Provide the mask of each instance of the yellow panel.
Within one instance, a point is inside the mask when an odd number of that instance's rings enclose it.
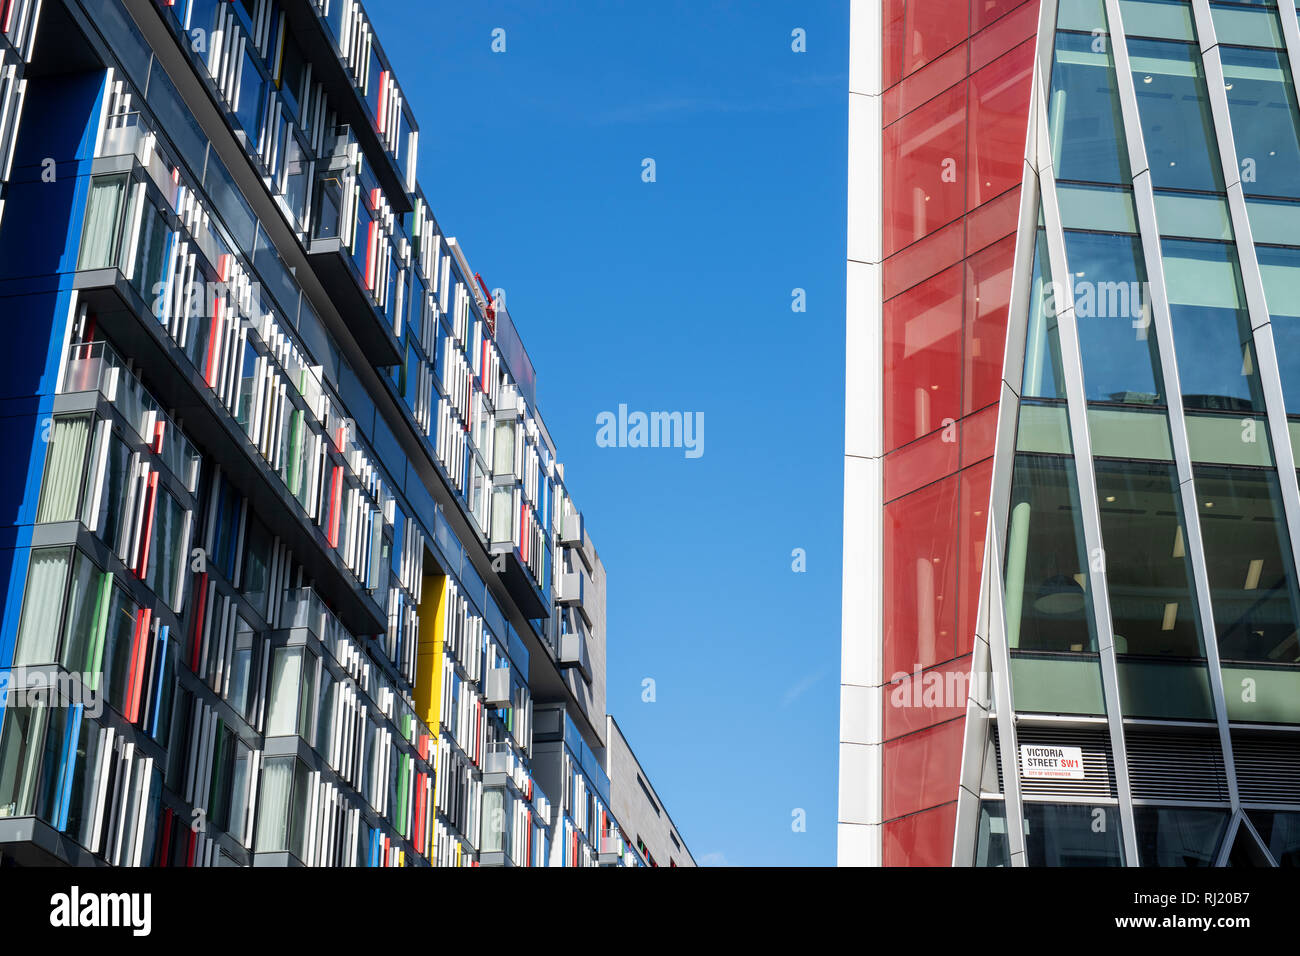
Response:
[[[419,632],[414,700],[416,713],[436,736],[439,726],[442,671],[443,635],[445,631],[448,592],[446,576],[441,574],[425,575],[423,582],[421,600],[417,608]]]

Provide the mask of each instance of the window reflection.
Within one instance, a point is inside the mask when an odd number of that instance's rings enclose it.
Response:
[[[1156,188],[1176,188],[1221,192],[1224,188],[1200,55],[1194,46],[1178,42],[1129,38],[1128,45],[1152,181]]]
[[[1222,659],[1282,663],[1300,661],[1300,650],[1297,646],[1297,598],[1295,578],[1276,472],[1269,470],[1196,465],[1194,475],[1219,650]]]

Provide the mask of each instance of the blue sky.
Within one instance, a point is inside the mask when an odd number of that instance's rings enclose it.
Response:
[[[615,714],[698,862],[721,865],[832,865],[835,853],[840,574],[848,3],[482,2],[458,5],[369,0],[366,7],[421,128],[419,178],[445,232],[456,237],[491,288],[500,287],[538,371],[539,405],[566,467],[566,480],[608,571],[608,708]],[[682,449],[598,447],[596,417],[621,405],[635,410],[704,413],[704,455],[689,460]],[[806,312],[791,311],[794,289],[806,290]],[[806,53],[792,51],[793,30],[805,30]],[[642,182],[645,158],[655,160],[655,183]],[[792,571],[796,547],[806,552],[806,572]],[[491,51],[496,28],[505,30],[505,53]],[[643,679],[654,680],[655,702],[642,701]],[[792,828],[796,809],[806,812],[806,831]]]

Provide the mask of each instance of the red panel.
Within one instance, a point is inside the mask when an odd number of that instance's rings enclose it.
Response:
[[[952,476],[889,504],[884,507],[884,649],[883,670],[886,675],[922,669],[954,657],[956,619],[959,493],[957,476]]]
[[[1012,188],[1022,181],[1034,48],[1034,40],[1023,43],[1013,51],[975,73],[971,79],[970,116],[968,152],[971,157],[967,195],[968,209],[972,209]]]
[[[888,126],[942,92],[964,81],[969,76],[968,45],[964,42],[885,92],[882,101],[883,124]]]
[[[1019,5],[1009,14],[975,35],[971,42],[971,70],[977,70],[1023,41],[1036,36],[1039,10],[1038,0],[1032,0]],[[1020,0],[999,0],[999,6],[1005,9],[1013,8]],[[979,29],[985,24],[981,23],[975,28]]]
[[[964,397],[962,413],[967,414],[999,400],[1001,392],[1001,376],[1016,240],[1013,235],[967,260],[965,269],[966,299],[964,366]]]
[[[961,453],[960,464],[963,468],[991,457],[994,452],[999,405],[993,404],[963,419],[961,423]]]
[[[978,32],[1005,15],[1020,5],[1024,7],[1033,7],[1036,14],[1037,0],[1027,3],[1022,0],[971,0],[971,14],[972,30]]]
[[[958,468],[959,425],[955,422],[929,435],[902,447],[886,456],[884,466],[884,501],[890,501],[956,472]]]
[[[959,578],[957,652],[966,653],[972,648],[978,617],[978,609],[993,461],[989,459],[963,471],[960,476],[960,529]]]
[[[885,824],[882,829],[882,861],[885,866],[951,866],[955,828],[956,802]]]
[[[888,300],[960,261],[964,257],[963,238],[963,224],[958,221],[891,257],[885,262],[883,284],[883,298]]]
[[[883,744],[882,753],[884,771],[883,818],[890,820],[956,800],[959,779],[965,720],[959,718]]]
[[[971,255],[999,240],[1016,232],[1018,227],[1020,196],[1020,187],[1018,183],[1014,188],[981,206],[966,217],[966,254]]]
[[[962,309],[962,268],[954,267],[887,302],[884,307],[885,447],[889,451],[942,427],[944,420],[961,416],[960,398]]]
[[[926,64],[933,61],[969,36],[969,16],[964,4],[931,0],[908,0],[903,36],[904,45],[903,54],[904,75],[911,74]]]
[[[962,84],[938,96],[883,131],[883,174],[884,245],[887,256],[959,217],[965,211],[966,161],[965,127],[967,85]],[[1023,140],[1018,153],[1023,156]]]
[[[884,688],[884,733],[886,741],[964,716],[972,656],[968,654],[917,674],[908,675]]]

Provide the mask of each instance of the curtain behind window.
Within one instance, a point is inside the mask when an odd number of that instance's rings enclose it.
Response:
[[[42,523],[75,520],[81,491],[85,457],[90,431],[90,418],[86,416],[58,418],[54,420],[52,438],[36,521]]]

